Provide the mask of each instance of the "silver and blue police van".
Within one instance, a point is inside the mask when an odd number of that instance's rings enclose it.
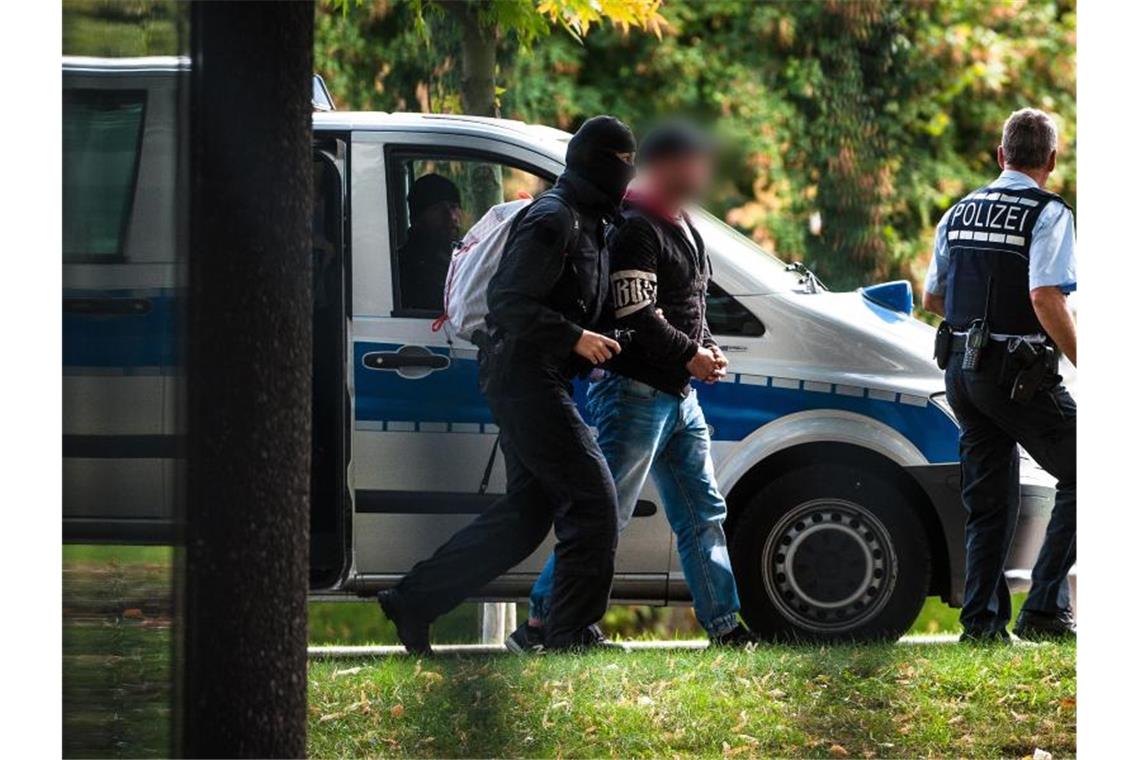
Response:
[[[908,629],[928,595],[958,605],[962,597],[964,513],[959,496],[958,427],[944,397],[942,376],[931,360],[933,329],[912,316],[911,285],[897,282],[832,293],[803,267],[789,266],[710,214],[694,217],[713,261],[707,309],[710,327],[731,363],[727,380],[697,389],[712,431],[717,477],[730,507],[726,528],[747,624],[771,639],[896,637]],[[399,258],[410,225],[406,196],[414,179],[428,172],[440,173],[459,186],[468,227],[493,203],[543,191],[563,169],[567,132],[508,120],[425,114],[316,111],[313,120],[314,361],[311,580],[314,594],[368,595],[393,583],[505,490],[500,457],[485,494],[479,491],[498,433],[476,385],[476,349],[437,325],[438,313],[401,288]],[[182,365],[178,327],[185,282],[185,139],[175,116],[184,105],[186,61],[174,58],[64,59],[63,442],[64,540],[167,542],[174,540],[182,435]],[[650,483],[620,543],[613,601],[660,605],[689,601],[672,534]],[[1053,481],[1028,458],[1022,465],[1022,513],[1008,574],[1027,579],[1053,499]],[[553,543],[549,538],[534,554],[480,592],[483,599],[524,599]]]

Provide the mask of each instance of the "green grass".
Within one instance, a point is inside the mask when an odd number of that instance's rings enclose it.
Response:
[[[675,754],[808,757],[958,755],[976,757],[1024,756],[1038,746],[1062,757],[1075,752],[1075,647],[1046,645],[991,649],[931,644],[817,648],[766,646],[753,653],[684,651],[521,659],[505,657],[312,661],[309,668],[310,754],[314,756],[650,756]],[[65,546],[63,570],[64,751],[66,756],[166,756],[170,748],[172,653],[171,627],[172,551],[167,547]],[[392,643],[392,630],[372,601],[310,604],[310,640],[314,643]],[[691,610],[682,608],[614,607],[606,627],[626,637],[693,636]],[[436,624],[437,642],[475,641],[477,605],[464,605]],[[914,627],[919,632],[954,631],[958,612],[931,599]]]
[[[380,614],[375,603],[369,600],[338,602],[311,602],[309,606],[309,639],[312,644],[335,644],[348,645],[397,643],[393,626]],[[682,607],[612,606],[602,625],[610,635],[626,639],[683,639],[703,636],[690,608]],[[472,643],[478,641],[478,604],[465,604],[438,620],[433,627],[434,640],[438,643]],[[930,597],[909,631],[910,635],[958,633],[961,629],[958,620],[959,610],[950,607],[936,597]],[[1014,594],[1014,616],[1025,599],[1025,594]],[[517,605],[517,614],[520,621],[526,616],[526,605]]]
[[[975,648],[949,644],[823,647],[763,647],[754,652],[683,651],[518,658],[507,656],[366,659],[309,663],[309,754],[314,757],[354,756],[469,757],[511,756],[632,757],[688,755],[762,757],[912,757],[919,756],[1022,757],[1039,747],[1059,757],[1075,754],[1075,647],[1070,645],[1024,645],[996,648]]]
[[[63,750],[66,757],[141,757],[168,756],[171,751],[172,666],[171,605],[172,580],[171,547],[65,546],[63,550],[62,660]]]

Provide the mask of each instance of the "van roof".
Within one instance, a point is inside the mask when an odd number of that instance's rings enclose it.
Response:
[[[335,111],[314,114],[314,127],[330,129],[386,130],[404,128],[428,131],[451,131],[456,127],[469,127],[474,132],[486,132],[507,130],[540,141],[553,141],[565,143],[573,136],[568,132],[544,125],[532,124],[517,120],[467,115],[411,113],[407,112]]]

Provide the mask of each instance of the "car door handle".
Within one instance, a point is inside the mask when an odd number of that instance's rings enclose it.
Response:
[[[69,314],[94,315],[116,315],[121,316],[144,315],[152,311],[152,304],[149,299],[141,298],[123,298],[108,297],[104,298],[63,298],[63,312]]]
[[[424,377],[433,372],[447,368],[450,364],[449,357],[431,352],[423,346],[405,345],[394,351],[380,351],[366,353],[362,358],[363,365],[368,369],[384,371],[393,371],[407,379],[416,379]]]

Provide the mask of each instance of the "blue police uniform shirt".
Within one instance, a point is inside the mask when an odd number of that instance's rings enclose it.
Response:
[[[1076,290],[1075,236],[1073,215],[1063,203],[1052,200],[1041,212],[1033,229],[1029,258],[1029,289],[1056,285],[1065,295]],[[925,284],[926,292],[936,295],[945,295],[949,265],[949,251],[947,229],[953,206],[940,219],[936,232],[934,249]],[[1018,190],[1038,187],[1035,181],[1021,172],[1007,169],[989,187],[993,189],[1005,189]]]

